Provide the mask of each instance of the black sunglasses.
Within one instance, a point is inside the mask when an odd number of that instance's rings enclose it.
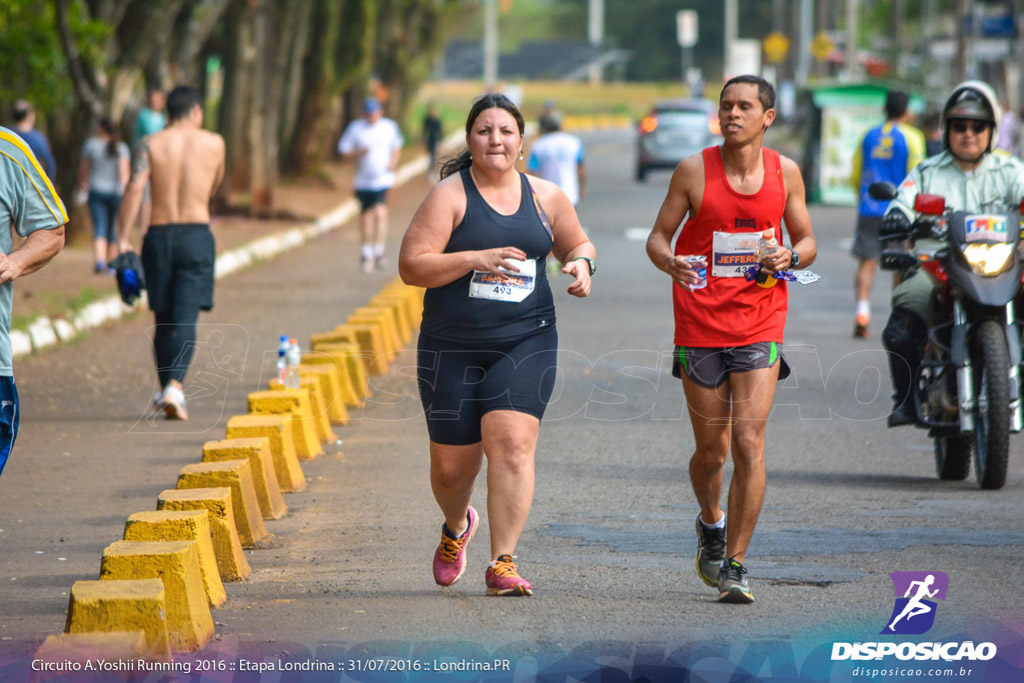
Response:
[[[969,127],[975,135],[979,135],[989,128],[990,126],[989,122],[979,121],[955,120],[951,122],[951,130],[957,133],[966,133]]]

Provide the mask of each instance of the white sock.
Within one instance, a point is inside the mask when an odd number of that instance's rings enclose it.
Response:
[[[385,251],[385,244],[381,243],[377,243],[375,246],[375,256],[378,258],[384,255]]]
[[[364,243],[362,246],[362,256],[364,260],[371,260],[374,256],[373,245],[370,243]]]
[[[860,316],[861,315],[865,316],[870,317],[870,301],[865,299],[866,300],[858,300],[856,307],[856,315]]]
[[[701,524],[707,528],[711,528],[720,529],[725,528],[725,515],[723,514],[720,520],[713,524],[709,525],[704,521],[702,515],[700,518]]]

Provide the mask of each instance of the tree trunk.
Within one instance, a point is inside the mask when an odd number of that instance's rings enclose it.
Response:
[[[281,144],[280,159],[292,159],[294,152],[293,147],[296,141],[296,130],[303,100],[302,93],[304,67],[308,64],[312,45],[312,23],[314,6],[312,0],[300,0],[293,4],[290,11],[294,13],[295,25],[292,43],[288,47],[284,71],[285,77],[280,105],[280,120],[278,136]]]
[[[252,66],[256,51],[253,42],[252,9],[244,2],[235,2],[226,20],[229,30],[224,44],[229,46],[224,58],[225,79],[223,96],[218,125],[226,145],[226,173],[224,187],[227,193],[247,192],[250,182],[249,171],[251,163],[247,134],[246,114],[250,105]]]
[[[315,0],[312,10],[312,30],[309,38],[310,44],[303,66],[301,101],[298,106],[297,123],[293,141],[288,148],[287,158],[291,169],[298,174],[304,174],[325,159],[332,132],[337,126],[338,108],[331,106],[334,98],[336,77],[335,62],[341,30],[342,5],[331,0]]]

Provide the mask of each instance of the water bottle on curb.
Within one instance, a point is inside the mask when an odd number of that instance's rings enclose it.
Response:
[[[277,353],[277,378],[283,385],[286,380],[286,372],[287,362],[286,358],[289,348],[289,337],[286,335],[281,335]]]
[[[774,235],[774,229],[770,228],[763,231],[761,236],[756,243],[756,256],[759,262],[766,256],[775,252],[778,248],[779,244]],[[778,281],[767,272],[763,271],[759,271],[754,278],[755,283],[762,287],[767,288],[773,287]]]
[[[286,356],[286,374],[284,383],[286,389],[298,389],[301,385],[301,379],[299,366],[301,361],[301,352],[296,338],[289,339],[289,344]]]

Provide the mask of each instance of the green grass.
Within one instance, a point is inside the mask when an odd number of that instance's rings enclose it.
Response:
[[[551,81],[532,81],[515,84],[522,89],[523,99],[521,109],[527,121],[536,121],[543,110],[543,103],[549,99],[555,100],[558,110],[564,115],[623,115],[638,119],[643,117],[657,100],[682,97],[688,95],[679,83],[627,83],[621,82],[593,85],[586,83]],[[447,133],[464,127],[465,118],[474,99],[485,91],[480,81],[460,82],[428,83],[421,88],[409,130],[419,131],[426,103],[432,101],[436,102]],[[713,84],[709,84],[705,92],[717,92]]]

